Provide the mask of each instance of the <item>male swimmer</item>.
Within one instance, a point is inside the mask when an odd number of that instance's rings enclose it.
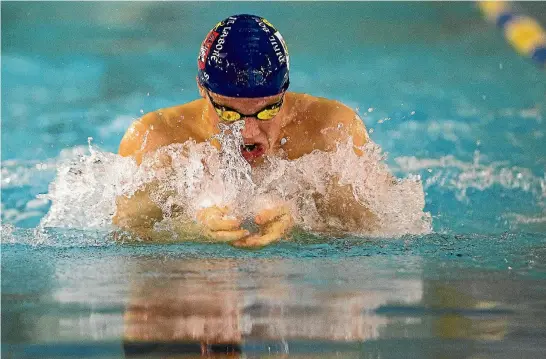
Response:
[[[284,39],[274,26],[265,19],[257,16],[243,14],[231,16],[217,24],[206,36],[201,46],[197,60],[197,84],[201,98],[189,103],[148,113],[131,125],[120,143],[119,154],[123,156],[131,156],[140,164],[144,156],[170,144],[181,143],[191,140],[198,142],[208,141],[217,146],[212,137],[219,133],[219,124],[231,124],[237,121],[244,121],[242,155],[254,168],[262,163],[264,156],[280,156],[288,160],[293,160],[317,150],[324,151],[334,151],[338,143],[352,138],[357,154],[361,154],[358,148],[367,142],[367,134],[363,123],[354,111],[340,102],[287,91],[289,84],[289,56]],[[202,234],[215,241],[229,242],[233,245],[241,247],[254,247],[263,246],[285,237],[293,227],[294,223],[290,209],[280,203],[277,207],[261,209],[254,220],[261,230],[253,235],[241,227],[241,219],[230,216],[228,208],[216,206],[199,210],[193,224],[197,226]],[[120,197],[117,201],[117,211],[112,221],[119,227],[144,239],[154,240],[153,225],[164,218],[164,213],[149,197],[146,187],[130,197]],[[318,205],[323,211],[338,212],[339,217],[351,217],[348,211],[365,212],[354,199],[350,187],[333,187],[337,197]]]

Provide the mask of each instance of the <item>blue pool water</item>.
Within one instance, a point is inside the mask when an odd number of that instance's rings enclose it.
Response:
[[[296,2],[254,3],[115,3],[78,3],[2,2],[2,179],[2,352],[9,357],[25,358],[46,357],[171,357],[179,354],[196,355],[226,342],[247,357],[298,355],[314,357],[419,358],[538,358],[546,354],[546,130],[545,117],[546,74],[512,51],[499,32],[484,21],[472,3],[318,3]],[[195,60],[202,37],[219,19],[241,12],[261,14],[278,27],[287,41],[291,57],[291,90],[338,99],[359,111],[374,141],[387,153],[386,163],[398,177],[420,174],[425,195],[425,211],[432,215],[432,234],[394,238],[324,238],[298,232],[294,242],[277,244],[258,251],[239,250],[226,245],[188,243],[164,245],[112,244],[106,229],[54,228],[36,230],[52,204],[44,195],[62,163],[86,151],[89,136],[99,151],[114,152],[127,126],[142,113],[196,99]]]

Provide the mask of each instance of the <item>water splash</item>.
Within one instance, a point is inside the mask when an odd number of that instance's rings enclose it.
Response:
[[[37,196],[51,201],[51,208],[40,224],[41,228],[50,227],[92,229],[103,228],[111,223],[111,218],[115,212],[116,207],[115,200],[117,196],[124,194],[130,194],[131,189],[135,189],[153,178],[152,174],[139,173],[135,161],[130,158],[123,158],[115,154],[101,151],[91,145],[91,138],[89,138],[88,154],[80,154],[74,159],[59,162],[55,180],[51,183],[47,194]]]
[[[423,212],[424,195],[419,176],[411,176],[406,179],[396,179],[390,175],[379,146],[370,143],[361,148],[364,156],[356,156],[351,140],[337,145],[337,150],[329,153],[315,151],[296,160],[290,161],[276,157],[267,158],[264,164],[252,169],[241,154],[243,122],[223,127],[216,138],[221,144],[221,151],[209,143],[187,142],[183,144],[172,144],[144,157],[140,166],[132,159],[101,151],[89,142],[89,153],[58,165],[56,178],[49,187],[49,193],[40,197],[52,201],[52,206],[40,224],[40,228],[56,227],[100,230],[110,228],[116,208],[116,197],[132,195],[147,185],[150,189],[150,197],[162,210],[167,220],[162,224],[167,226],[174,207],[181,208],[184,216],[192,220],[199,209],[213,205],[228,205],[234,214],[250,220],[263,207],[285,202],[291,208],[296,224],[306,230],[314,232],[385,236],[428,233],[431,229],[430,215]],[[342,213],[333,213],[326,208],[333,205],[343,208]],[[346,207],[343,201],[354,202]]]
[[[292,161],[275,158],[269,159],[269,166],[262,169],[259,190],[289,202],[296,216],[296,222],[308,230],[341,233],[363,234],[377,236],[396,236],[404,234],[421,234],[430,232],[430,216],[423,212],[424,202],[424,195],[419,177],[411,176],[406,179],[397,179],[390,175],[379,146],[370,142],[360,149],[365,153],[360,157],[355,154],[351,139],[345,143],[339,143],[336,150],[328,153],[317,151]],[[326,211],[319,207],[328,207],[331,203],[337,208],[341,208],[341,212]]]
[[[2,162],[0,184],[2,189],[9,189],[23,187],[41,187],[45,181],[51,181],[54,177],[55,171],[59,162],[63,162],[85,154],[87,149],[81,145],[70,149],[65,149],[61,151],[58,158],[43,161],[35,160],[26,161],[14,160],[7,160]]]

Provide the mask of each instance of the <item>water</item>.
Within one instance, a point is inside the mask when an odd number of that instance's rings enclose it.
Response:
[[[217,343],[249,357],[265,356],[358,357],[535,358],[545,355],[546,157],[544,114],[546,82],[545,74],[512,51],[498,32],[483,21],[472,4],[412,3],[280,3],[2,3],[2,352],[9,357],[171,357],[177,354],[200,355]],[[146,180],[131,163],[112,156],[127,126],[142,113],[196,99],[195,58],[203,36],[215,22],[236,12],[261,13],[282,31],[291,55],[291,90],[340,100],[358,111],[386,160],[376,162],[378,171],[384,163],[399,178],[421,177],[421,184],[406,193],[422,193],[425,213],[430,213],[433,231],[410,231],[414,235],[388,235],[387,231],[367,237],[314,235],[300,230],[293,240],[255,251],[239,250],[226,245],[199,243],[145,245],[112,243],[108,228],[112,202],[121,179]],[[90,177],[70,177],[74,163],[77,169],[89,168]],[[39,221],[51,227],[38,228]]]

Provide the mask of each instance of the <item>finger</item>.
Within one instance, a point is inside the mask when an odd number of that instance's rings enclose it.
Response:
[[[289,210],[287,206],[277,206],[279,207],[270,208],[262,210],[255,218],[255,223],[259,225],[261,225],[274,220],[278,217],[282,216],[283,215],[289,214]]]
[[[275,221],[267,223],[262,229],[262,230],[265,235],[269,235],[280,238],[291,228],[293,223],[292,218],[288,214],[284,214],[276,219]]]
[[[232,242],[231,244],[237,247],[246,248],[250,248],[261,247],[269,244],[276,241],[280,240],[292,226],[293,222],[291,216],[286,213],[275,220],[262,227],[263,235],[254,235]]]
[[[226,217],[225,215],[228,211],[228,207],[218,207],[214,206],[212,207],[206,208],[199,211],[196,216],[199,222],[209,229],[213,231],[222,231],[238,229],[242,223],[241,219],[234,217]]]
[[[236,247],[243,248],[251,248],[262,247],[280,239],[281,238],[269,234],[259,236],[261,235],[255,235],[237,240],[229,243]]]
[[[228,219],[224,218],[206,218],[202,223],[212,231],[230,231],[235,230],[239,228],[241,224],[241,220],[236,218],[232,218]]]
[[[262,228],[263,232],[263,235],[253,235],[230,243],[236,247],[245,248],[252,248],[261,247],[269,244],[276,241],[280,240],[285,234],[292,226],[292,221],[291,217],[287,214],[283,215],[275,221],[268,224]]]
[[[228,242],[240,240],[245,237],[249,236],[249,234],[250,234],[248,230],[236,230],[234,231],[208,231],[206,235],[210,238],[216,241],[223,242]]]

